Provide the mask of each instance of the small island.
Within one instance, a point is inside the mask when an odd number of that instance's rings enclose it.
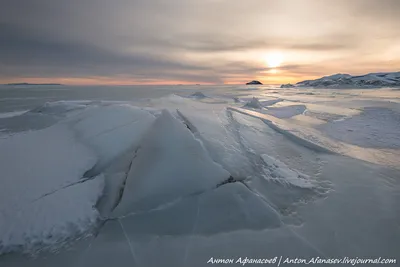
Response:
[[[254,80],[252,81],[245,84],[247,85],[263,85],[260,81]]]
[[[288,83],[289,84],[283,84],[279,87],[282,88],[291,88],[296,87],[292,84]]]

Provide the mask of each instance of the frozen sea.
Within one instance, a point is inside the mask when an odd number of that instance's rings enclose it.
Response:
[[[309,259],[313,257],[330,258],[397,259],[397,267],[400,260],[400,90],[393,88],[371,89],[325,89],[299,88],[281,89],[276,86],[95,86],[91,87],[55,86],[0,86],[0,267],[33,266],[56,267],[105,266],[208,266],[209,259],[248,259],[295,258]]]

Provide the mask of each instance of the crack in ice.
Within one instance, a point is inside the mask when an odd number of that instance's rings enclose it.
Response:
[[[121,221],[120,220],[119,218],[118,221],[120,225],[124,235],[127,241],[130,251],[132,257],[134,262],[138,263],[138,262],[135,255],[134,250],[126,231]]]
[[[187,244],[185,248],[185,251],[183,261],[183,267],[187,266],[186,265],[187,258],[189,253],[189,249],[192,242],[193,235],[194,235],[197,229],[198,219],[199,221],[200,207],[200,201],[201,195],[197,200],[197,208],[195,220],[193,224],[193,229],[192,227],[191,235],[188,236],[188,240]]]

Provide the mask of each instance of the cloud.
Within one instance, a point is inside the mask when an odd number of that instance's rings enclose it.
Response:
[[[0,12],[0,77],[105,77],[118,79],[125,77],[140,80],[174,80],[221,83],[230,77],[253,77],[265,69],[256,61],[256,56],[276,49],[289,55],[286,64],[295,68],[281,67],[288,76],[319,72],[311,68],[318,66],[328,72],[342,72],[336,60],[358,64],[368,57],[377,69],[388,66],[376,57],[372,60],[373,54],[383,50],[387,50],[386,57],[397,63],[399,58],[394,47],[400,40],[400,1],[394,0],[377,1],[373,0],[336,1],[316,0],[293,1],[289,0],[274,1],[264,0],[233,1],[227,0],[154,0],[150,1],[134,0],[85,0],[38,0],[34,1],[16,0],[3,0]]]
[[[46,38],[46,36],[35,35],[22,29],[4,24],[0,24],[0,61],[8,70],[8,74],[12,74],[10,70],[16,71],[19,76],[38,76],[42,75],[48,77],[61,75],[80,76],[108,76],[124,74],[130,77],[135,77],[140,78],[148,76],[153,76],[166,79],[178,79],[189,80],[194,78],[206,81],[208,77],[211,82],[222,82],[211,76],[201,78],[200,76],[185,72],[193,71],[201,73],[208,70],[200,66],[192,65],[169,59],[163,55],[136,53],[119,53],[115,51],[110,51],[93,45],[63,42]]]
[[[155,49],[167,49],[177,51],[184,51],[208,53],[227,52],[253,50],[266,50],[270,49],[291,50],[327,51],[351,49],[357,46],[352,35],[343,35],[323,36],[316,40],[293,38],[289,36],[284,38],[267,38],[251,39],[244,37],[237,37],[222,33],[216,35],[208,34],[190,34],[173,36],[168,38],[159,38],[155,37],[142,43],[144,46],[146,43]]]

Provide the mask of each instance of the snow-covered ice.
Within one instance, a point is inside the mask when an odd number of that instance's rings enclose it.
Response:
[[[257,109],[262,109],[263,107],[258,98],[254,97],[251,100],[245,104],[245,107]]]
[[[289,183],[302,188],[312,188],[313,186],[312,181],[309,176],[293,170],[289,168],[286,164],[266,154],[260,156],[267,165],[266,169],[269,171],[269,179],[283,183]]]
[[[0,254],[15,249],[21,249],[25,250],[36,249],[35,245],[52,244],[62,241],[72,235],[81,234],[92,227],[96,220],[98,213],[93,207],[101,195],[103,182],[101,176],[84,183],[80,183],[84,173],[96,163],[96,156],[88,149],[76,141],[72,131],[63,125],[58,125],[43,130],[19,133],[4,139],[0,139],[0,164],[1,176],[0,199]]]
[[[137,147],[141,139],[150,127],[155,119],[154,115],[145,110],[128,105],[123,104],[119,105],[105,104],[104,106],[100,106],[91,107],[75,116],[71,120],[72,127],[80,141],[92,148],[96,152],[100,159],[97,163],[97,168],[102,168],[118,156],[133,147]]]
[[[204,93],[200,92],[195,92],[194,94],[190,95],[190,97],[195,98],[201,99],[206,98],[206,94],[205,96]]]
[[[400,112],[391,109],[376,107],[364,108],[361,114],[355,116],[338,119],[328,124],[320,125],[321,130],[331,137],[348,143],[365,147],[392,148],[400,148]]]
[[[24,110],[20,111],[14,111],[10,112],[0,113],[0,119],[6,118],[10,118],[21,115],[25,113],[30,110]]]
[[[266,87],[248,88],[233,86],[180,86],[157,88],[106,88],[94,89],[70,88],[66,98],[60,90],[60,97],[49,102],[45,91],[34,91],[44,97],[26,100],[19,95],[30,88],[12,92],[12,104],[1,107],[0,124],[0,266],[10,267],[25,266],[91,266],[108,267],[116,263],[120,266],[206,266],[210,257],[273,257],[277,256],[306,257],[397,257],[400,243],[399,217],[400,185],[398,122],[400,111],[400,92],[392,89],[366,90],[342,90]],[[76,92],[76,97],[71,99],[71,92]],[[30,101],[37,101],[33,108]]]
[[[154,123],[144,139],[142,141],[138,150],[129,172],[121,201],[114,211],[114,216],[127,214],[136,210],[145,210],[153,208],[193,194],[198,194],[215,187],[229,178],[230,174],[219,165],[212,161],[212,160],[203,146],[183,124],[173,117],[168,111],[164,110]]]

